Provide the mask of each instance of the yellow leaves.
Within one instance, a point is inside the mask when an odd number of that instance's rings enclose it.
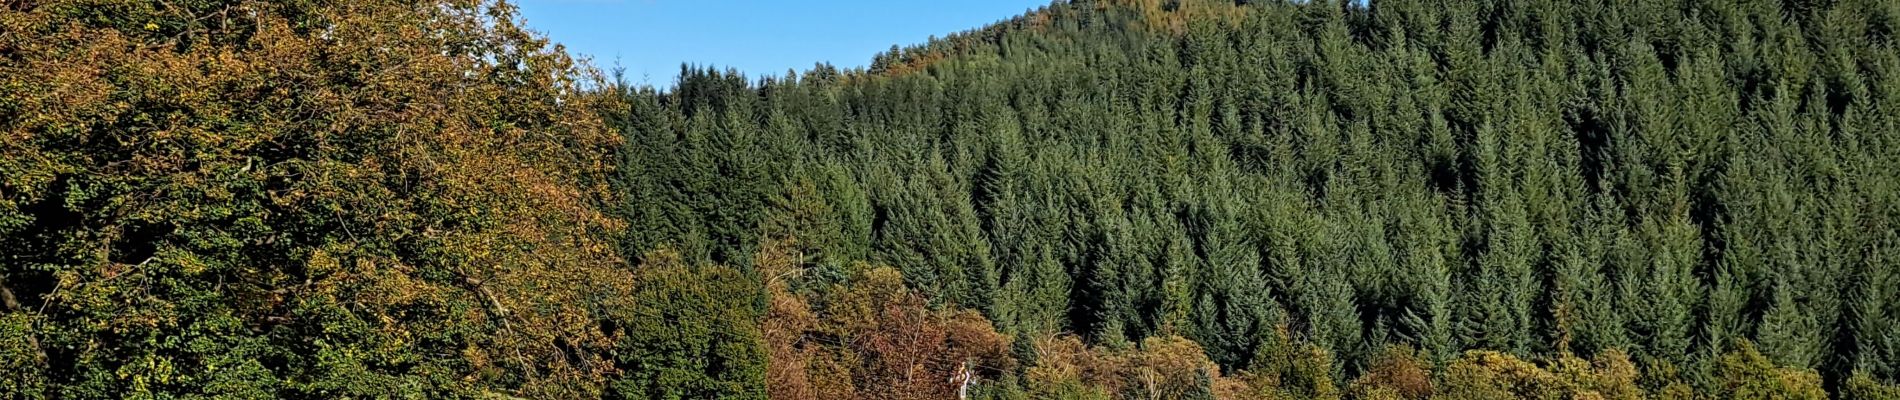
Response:
[[[172,383],[176,374],[171,358],[147,353],[123,365],[115,371],[119,379],[129,381],[129,398],[152,398],[153,385],[167,385]]]
[[[1737,340],[1732,349],[1718,359],[1717,374],[1721,382],[1717,394],[1735,400],[1770,399],[1826,399],[1827,395],[1822,387],[1820,376],[1812,370],[1791,368],[1775,365],[1757,350],[1752,343],[1745,340]]]
[[[480,371],[490,368],[490,362],[485,351],[471,344],[465,347],[461,350],[462,359],[473,364],[473,370]],[[473,381],[476,376],[472,374],[463,378],[464,380]]]
[[[1435,391],[1432,379],[1432,366],[1409,348],[1395,345],[1388,347],[1373,359],[1372,365],[1351,383],[1349,391],[1361,398],[1422,399],[1430,397]]]
[[[405,328],[399,320],[387,313],[379,313],[376,318],[381,324],[380,332],[385,339],[379,351],[387,353],[402,353],[410,350],[406,348],[410,343],[414,334],[409,330]]]
[[[1640,373],[1635,364],[1629,359],[1628,355],[1620,350],[1612,349],[1601,352],[1586,364],[1582,360],[1567,356],[1560,359],[1553,368],[1557,374],[1576,385],[1581,394],[1588,394],[1604,400],[1632,400],[1644,398],[1643,391],[1637,383]]]
[[[1632,400],[1647,398],[1637,382],[1637,369],[1620,350],[1607,350],[1588,361],[1567,355],[1556,358],[1543,365],[1520,359],[1510,354],[1481,350],[1469,352],[1446,367],[1443,388],[1445,397],[1461,399],[1474,398],[1577,399]]]
[[[1137,346],[1125,349],[1114,349],[1086,346],[1078,336],[1064,334],[1034,339],[1037,363],[1026,370],[1025,376],[1032,391],[1084,388],[1103,396],[1118,396],[1133,392],[1168,398],[1179,398],[1199,388],[1201,376],[1205,375],[1210,386],[1220,398],[1251,398],[1246,382],[1221,375],[1219,369],[1206,355],[1197,343],[1179,336],[1159,336],[1146,338]],[[1058,393],[1036,393],[1041,396],[1058,396]]]
[[[1900,385],[1892,384],[1883,384],[1864,371],[1858,371],[1851,376],[1843,386],[1841,398],[1851,400],[1879,400],[1900,399]]]
[[[340,263],[326,250],[319,249],[313,251],[307,258],[305,262],[305,267],[309,272],[310,275],[322,276],[331,274],[340,269]]]
[[[1447,367],[1445,384],[1453,397],[1474,398],[1518,398],[1535,399],[1552,398],[1563,391],[1562,382],[1556,376],[1532,363],[1504,353],[1486,350],[1470,351]]]
[[[195,254],[188,252],[168,249],[161,252],[165,263],[172,265],[182,273],[188,275],[198,275],[207,272],[209,266],[199,257]]]

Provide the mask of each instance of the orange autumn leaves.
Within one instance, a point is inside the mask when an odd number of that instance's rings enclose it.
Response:
[[[1025,366],[1010,353],[1014,338],[1000,333],[979,313],[948,304],[932,306],[922,294],[906,286],[903,277],[893,268],[860,263],[850,268],[844,282],[812,285],[793,240],[767,241],[754,260],[768,296],[762,334],[767,353],[766,392],[772,399],[957,399],[970,387],[1020,381],[1030,395],[1040,398],[1089,398],[1139,393],[1144,398],[1180,399],[1204,394],[1226,399],[1250,398],[1281,382],[1254,375],[1224,377],[1198,344],[1176,335],[1152,337],[1134,346],[1118,349],[1087,345],[1075,335],[1044,334],[1028,339],[1035,362]]]
[[[797,261],[802,257],[782,240],[765,245],[756,261],[769,293],[769,310],[763,321],[768,358],[767,391],[773,399],[873,398],[878,399],[931,399],[954,398],[964,383],[977,383],[969,379],[956,379],[966,374],[974,379],[1011,371],[1014,361],[1008,354],[1009,338],[995,331],[988,320],[973,311],[948,307],[933,310],[922,295],[904,286],[903,277],[890,267],[856,266],[848,282],[823,286],[808,294],[794,293],[791,281],[803,273]]]

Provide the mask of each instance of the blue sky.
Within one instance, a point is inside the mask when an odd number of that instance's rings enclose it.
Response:
[[[867,65],[873,56],[894,44],[907,45],[922,43],[933,35],[941,36],[982,26],[1048,4],[1048,0],[644,0],[517,0],[528,26],[567,46],[570,52],[593,58],[595,65],[607,69],[619,62],[630,81],[670,87],[681,63],[736,68],[751,77],[782,74],[789,69],[804,70],[823,60],[843,68]]]

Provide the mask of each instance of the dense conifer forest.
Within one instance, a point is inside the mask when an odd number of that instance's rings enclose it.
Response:
[[[1900,2],[1888,0],[1448,0],[1444,1],[1064,0],[1001,22],[876,55],[868,68],[815,67],[764,77],[690,64],[666,87],[638,85],[578,60],[521,25],[511,4],[486,1],[14,0],[0,8],[0,398],[1264,399],[1900,399]]]

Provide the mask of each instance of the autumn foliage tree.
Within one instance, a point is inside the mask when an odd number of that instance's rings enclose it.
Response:
[[[621,225],[595,210],[607,196],[600,185],[617,140],[591,113],[577,80],[586,78],[562,52],[518,25],[511,4],[483,1],[262,2],[258,1],[53,1],[11,1],[0,7],[0,248],[0,372],[0,397],[48,398],[293,397],[595,396],[614,369],[605,355],[611,336],[599,330],[601,299],[625,295],[630,279],[608,240]]]
[[[902,276],[893,268],[858,265],[843,282],[825,284],[809,281],[792,238],[766,242],[755,259],[761,274],[766,277],[770,305],[762,324],[770,361],[766,379],[771,398],[802,399],[858,398],[879,399],[952,399],[979,379],[996,377],[1014,369],[1014,361],[1008,352],[1010,341],[977,312],[949,307],[934,310],[921,294],[905,286]],[[802,291],[795,289],[799,280],[814,284]]]
[[[1219,367],[1211,361],[1198,344],[1179,336],[1151,337],[1130,348],[1117,349],[1086,345],[1074,335],[1056,335],[1035,339],[1036,362],[1025,370],[1023,378],[1031,398],[1082,399],[1139,398],[1145,399],[1254,398],[1260,396],[1251,382],[1239,378],[1222,376]]]

